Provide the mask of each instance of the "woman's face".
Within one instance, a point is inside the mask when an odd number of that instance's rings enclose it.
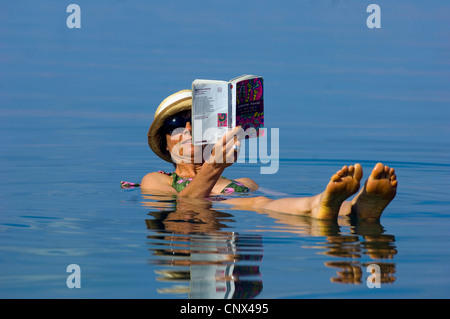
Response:
[[[177,163],[193,163],[198,161],[202,161],[201,157],[202,147],[193,145],[192,140],[191,111],[187,110],[174,115],[165,121],[165,125],[167,149],[170,153],[174,162]],[[194,155],[200,155],[200,158]]]

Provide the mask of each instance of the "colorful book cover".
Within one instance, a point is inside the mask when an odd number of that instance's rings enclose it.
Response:
[[[250,137],[259,136],[260,132],[259,129],[264,127],[264,110],[263,87],[263,78],[259,77],[241,81],[236,84],[236,126],[241,126],[248,133],[247,129],[253,127],[256,131],[256,135]]]

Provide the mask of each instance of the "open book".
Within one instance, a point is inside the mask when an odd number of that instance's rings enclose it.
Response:
[[[251,75],[243,75],[229,81],[207,80],[194,80],[192,84],[192,121],[193,141],[194,145],[211,144],[215,144],[228,130],[240,125],[245,133],[245,138],[259,136],[260,130],[264,125],[263,77]]]

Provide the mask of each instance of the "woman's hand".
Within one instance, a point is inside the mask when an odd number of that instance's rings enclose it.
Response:
[[[244,136],[242,128],[239,126],[228,132],[214,145],[209,145],[204,149],[203,154],[205,160],[197,174],[190,184],[177,194],[179,196],[197,198],[205,198],[209,197],[212,190],[216,184],[226,167],[230,166],[236,161],[239,154],[240,140]],[[206,156],[210,156],[207,159]]]
[[[210,156],[206,159],[206,163],[211,164],[218,169],[224,169],[232,165],[237,159],[239,154],[241,142],[240,141],[244,135],[241,126],[237,126],[225,134],[222,139],[217,142],[213,147]],[[204,155],[208,152],[208,148],[205,148]]]

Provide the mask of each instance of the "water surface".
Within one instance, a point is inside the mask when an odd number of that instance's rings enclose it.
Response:
[[[12,1],[0,3],[0,177],[0,297],[5,298],[419,298],[449,298],[449,283],[450,169],[449,114],[450,88],[449,6],[445,0],[426,5],[419,1],[378,1],[382,11],[382,29],[370,30],[365,24],[367,6],[359,1],[249,2],[211,2],[207,7],[200,1],[188,6],[183,2],[149,3],[145,1],[77,1],[82,10],[82,29],[67,29],[66,5],[48,1]],[[171,170],[171,165],[162,162],[149,149],[145,138],[157,104],[172,92],[189,87],[194,78],[228,79],[243,73],[261,74],[265,79],[266,126],[280,129],[278,173],[269,176],[259,173],[263,163],[238,163],[225,171],[228,178],[251,177],[263,187],[254,194],[278,198],[284,196],[311,196],[321,192],[332,174],[343,165],[362,163],[366,178],[379,160],[396,169],[399,181],[398,196],[386,210],[379,223],[365,223],[344,219],[331,224],[298,217],[239,210],[214,201],[208,205],[183,205],[170,198],[149,196],[136,189],[120,189],[120,180],[139,182],[148,171]],[[66,267],[77,263],[81,269],[81,288],[68,289]],[[378,264],[382,272],[381,288],[367,288],[369,264]]]

